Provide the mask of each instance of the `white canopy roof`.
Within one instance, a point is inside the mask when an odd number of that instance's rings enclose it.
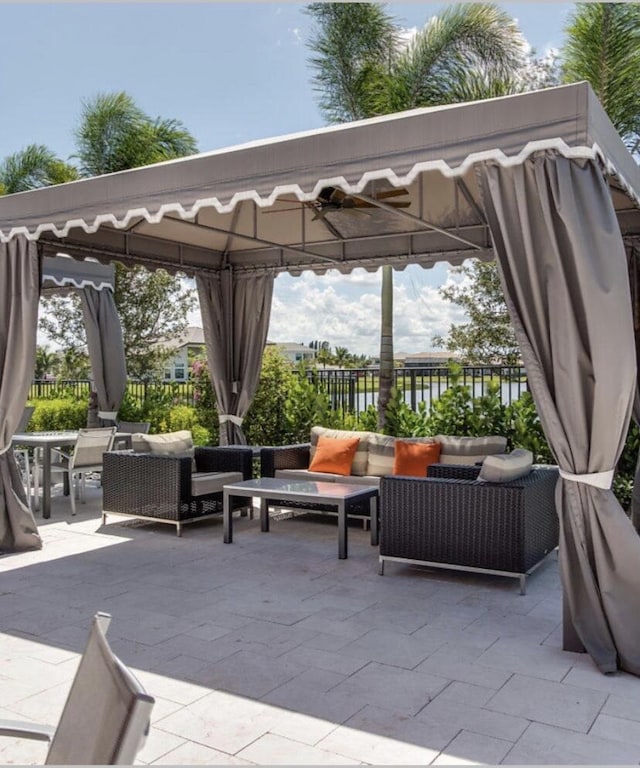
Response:
[[[491,258],[491,245],[473,165],[488,158],[502,164],[520,163],[533,152],[548,149],[573,157],[600,157],[610,179],[612,195],[623,235],[640,235],[640,173],[587,82],[490,100],[417,110],[238,146],[136,169],[0,198],[0,241],[21,233],[42,242],[47,254],[64,253],[188,272],[233,267],[235,272],[261,270],[299,272],[308,268],[320,273],[331,267],[347,272],[359,266],[373,270],[388,262],[400,269],[412,262],[428,266],[443,258],[455,264],[471,256]]]

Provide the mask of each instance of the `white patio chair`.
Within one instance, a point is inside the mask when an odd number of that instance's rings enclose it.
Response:
[[[35,486],[37,496],[38,480],[38,462],[39,460],[38,449],[31,449],[27,447],[20,447],[14,447],[14,454],[22,474],[29,507],[31,510],[31,505],[32,491]],[[35,406],[25,406],[19,423],[16,429],[16,434],[24,433],[35,410]]]
[[[51,742],[45,764],[68,765],[132,765],[137,753],[142,746],[149,729],[150,714],[155,701],[143,688],[127,668],[113,653],[105,636],[111,618],[108,614],[98,613],[94,618],[86,647],[75,676],[57,727],[52,727],[30,722],[0,720],[0,736]]]
[[[81,501],[85,503],[85,482],[87,473],[102,471],[103,454],[112,449],[117,427],[113,427],[85,429],[79,430],[73,453],[70,454],[61,449],[52,449],[52,453],[56,454],[59,458],[51,462],[51,468],[68,474],[69,480],[69,492],[71,503],[72,515],[76,514],[75,500],[77,491]]]
[[[117,421],[117,436],[114,442],[114,450],[131,449],[131,435],[137,433],[148,434],[150,427],[150,422],[137,422]]]

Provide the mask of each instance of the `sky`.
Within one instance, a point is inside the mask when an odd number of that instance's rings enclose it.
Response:
[[[302,3],[251,2],[165,2],[5,3],[0,0],[0,28],[4,32],[0,55],[0,159],[32,143],[44,143],[65,159],[73,157],[75,132],[83,101],[105,92],[126,90],[151,117],[178,118],[197,139],[200,152],[259,139],[321,127],[326,124],[316,104],[307,60],[310,23]],[[276,279],[269,336],[271,341],[308,343],[317,338],[359,354],[377,355],[379,344],[380,274],[356,270],[349,276],[304,274],[296,279],[284,274]],[[394,347],[397,352],[418,352],[433,348],[432,336],[446,333],[451,323],[465,320],[456,307],[440,298],[438,287],[453,279],[445,263],[428,270],[414,265],[394,274]],[[518,20],[522,33],[539,55],[561,45],[563,28],[573,4],[517,2],[501,5]],[[389,3],[388,8],[404,28],[422,27],[429,17],[445,6],[442,2]],[[199,325],[197,312],[189,320]]]

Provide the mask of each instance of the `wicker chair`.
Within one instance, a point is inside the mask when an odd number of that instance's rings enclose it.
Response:
[[[393,561],[460,570],[490,573],[519,578],[521,595],[525,593],[527,576],[558,546],[559,527],[555,504],[555,487],[559,472],[554,467],[536,467],[526,477],[507,483],[496,484],[477,481],[480,466],[431,465],[428,478],[418,478],[387,476],[382,479],[380,490],[380,574],[384,572],[384,561]]]
[[[194,458],[153,454],[149,453],[113,452],[104,454],[103,473],[103,525],[108,515],[121,515],[175,525],[177,535],[182,536],[182,525],[223,513],[223,485],[227,483],[250,479],[252,475],[252,448],[196,447]],[[246,509],[247,499],[238,499],[233,509]]]

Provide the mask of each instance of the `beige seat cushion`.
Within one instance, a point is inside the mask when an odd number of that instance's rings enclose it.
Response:
[[[342,480],[336,481],[359,486],[379,487],[381,478],[377,476],[366,475],[362,476],[352,476],[342,478]]]
[[[368,447],[369,438],[373,433],[362,431],[353,431],[332,429],[316,426],[311,429],[311,441],[310,459],[312,460],[314,456],[319,437],[322,436],[335,439],[343,439],[357,437],[359,442],[353,461],[351,471],[351,475],[367,475]]]
[[[447,464],[472,465],[483,461],[489,455],[502,454],[506,451],[507,438],[500,436],[466,437],[439,435],[433,439],[441,443],[441,453],[439,463]]]
[[[207,495],[222,492],[224,485],[243,481],[243,476],[241,472],[204,472],[192,474],[191,481],[191,495],[194,497]]]

